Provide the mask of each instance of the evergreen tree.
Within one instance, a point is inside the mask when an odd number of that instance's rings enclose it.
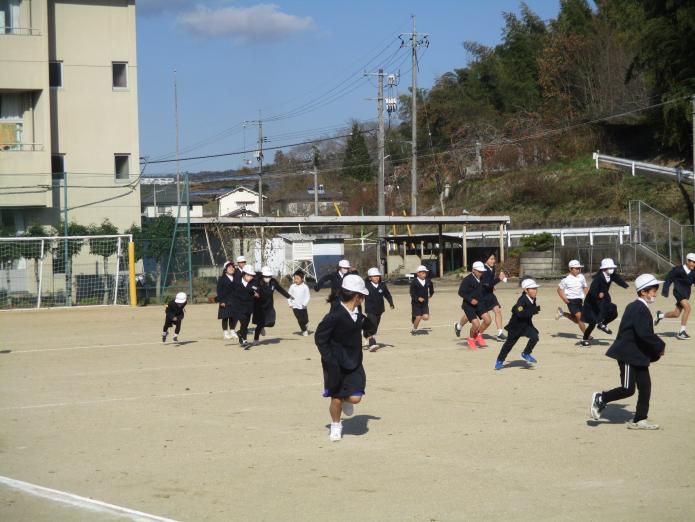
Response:
[[[371,180],[374,176],[374,172],[372,167],[366,140],[360,129],[358,124],[355,122],[352,127],[351,134],[347,141],[344,155],[343,168],[345,174],[358,180],[364,182]]]

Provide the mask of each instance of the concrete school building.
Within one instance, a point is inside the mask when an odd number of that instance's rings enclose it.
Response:
[[[135,0],[2,0],[0,4],[0,216],[2,225],[19,234],[33,223],[56,226],[63,217],[67,194],[68,220],[84,225],[99,224],[107,217],[121,232],[134,224],[140,224],[138,105]]]

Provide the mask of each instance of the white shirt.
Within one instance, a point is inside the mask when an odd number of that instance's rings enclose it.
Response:
[[[309,287],[305,283],[297,284],[293,283],[289,288],[288,292],[294,299],[288,299],[288,302],[291,307],[297,309],[305,309],[310,301],[310,296]]]
[[[417,281],[424,287],[426,285],[427,279],[421,279],[418,277],[417,276]]]
[[[567,275],[559,284],[559,288],[563,290],[567,299],[584,299],[584,294],[583,289],[588,287],[586,280],[583,274],[575,276],[572,274]]]
[[[611,281],[611,275],[613,274],[608,274],[607,272],[603,272],[603,275],[607,283]]]
[[[649,307],[649,303],[644,299],[640,297],[639,296],[638,301],[640,301],[646,306],[647,306],[648,309]]]
[[[688,275],[690,275],[688,274],[692,271],[686,266],[688,265],[683,265],[683,268],[687,276]]]
[[[372,285],[375,289],[379,287],[379,283],[375,283],[371,282]]]
[[[341,303],[341,307],[342,305],[348,312],[350,314],[353,321],[356,322],[357,320],[358,313],[356,309],[351,310],[343,303]]]

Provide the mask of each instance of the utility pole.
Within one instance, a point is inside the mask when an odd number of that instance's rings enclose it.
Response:
[[[193,289],[192,256],[191,226],[190,217],[190,180],[188,170],[185,174],[186,198],[186,209],[187,231],[186,230],[188,247],[187,251],[188,273],[189,299],[193,301]]]
[[[693,175],[692,179],[693,185],[693,221],[694,237],[695,235],[695,95],[693,95],[691,99],[692,107],[692,126],[693,158]]]
[[[415,15],[412,15],[412,33],[401,33],[402,47],[404,46],[402,36],[409,36],[412,56],[412,94],[411,121],[412,125],[411,134],[412,157],[411,158],[411,215],[417,215],[417,47],[429,47],[428,33],[420,33],[420,35],[416,32],[416,24]],[[422,36],[419,41],[418,36]]]
[[[377,99],[378,121],[378,138],[377,142],[378,156],[378,215],[381,217],[385,215],[384,176],[385,167],[384,138],[384,97],[383,93],[384,75],[383,69],[379,69],[378,74],[378,92]],[[377,252],[377,265],[381,271],[381,244],[385,234],[385,225],[378,225]]]
[[[177,84],[176,69],[174,69],[173,87],[174,89],[174,107],[175,125],[176,147],[176,182],[177,204],[180,208],[181,202],[180,171],[180,165],[179,161],[180,147],[179,121],[178,112],[177,89]],[[177,216],[179,211],[181,210],[177,208]]]
[[[65,235],[64,244],[64,268],[66,281],[65,282],[65,292],[66,306],[71,306],[71,267],[68,258],[69,254],[68,233],[69,235],[68,212],[68,173],[64,171],[63,174],[63,188],[64,210],[64,237]]]
[[[259,129],[258,140],[259,149],[258,152],[258,173],[259,179],[258,183],[259,201],[259,216],[263,216],[263,188],[262,183],[263,161],[263,145],[264,141],[262,125],[261,112],[259,108],[258,131]]]

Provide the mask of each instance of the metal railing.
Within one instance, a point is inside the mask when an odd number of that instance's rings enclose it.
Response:
[[[0,152],[35,152],[44,150],[43,144],[33,143],[0,143]]]
[[[635,246],[640,245],[672,265],[683,263],[687,253],[695,251],[695,239],[692,225],[683,225],[670,218],[658,210],[643,202],[644,201],[629,201],[629,217],[631,229],[631,235],[630,242]]]
[[[637,171],[645,172],[667,176],[680,182],[684,182],[689,184],[693,184],[693,172],[679,168],[669,167],[621,158],[605,155],[595,152],[592,157],[595,162],[596,169],[598,169],[600,163],[612,165],[630,169],[633,176],[635,176]]]

